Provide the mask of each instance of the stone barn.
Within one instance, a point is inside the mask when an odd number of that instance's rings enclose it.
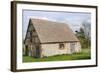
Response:
[[[51,56],[65,54],[72,54],[76,52],[80,52],[81,51],[81,47],[80,43],[78,39],[72,31],[67,24],[63,23],[62,23],[51,21],[40,19],[30,19],[29,22],[25,38],[24,43],[24,51],[25,55],[26,55],[39,58]]]

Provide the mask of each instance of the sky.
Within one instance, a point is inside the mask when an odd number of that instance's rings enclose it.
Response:
[[[83,22],[87,22],[91,23],[91,13],[76,12],[69,12],[65,11],[67,12],[55,11],[57,12],[53,11],[41,11],[37,10],[39,11],[33,10],[23,10],[22,15],[22,30],[23,40],[25,37],[26,33],[29,21],[30,18],[43,19],[51,21],[59,22],[66,23],[68,26],[69,24],[69,26],[72,30],[74,32],[77,30],[79,30]]]

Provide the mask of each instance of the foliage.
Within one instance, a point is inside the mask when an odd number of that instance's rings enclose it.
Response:
[[[84,30],[85,37],[89,39],[91,39],[91,22],[89,21],[84,21],[82,24],[81,28]]]
[[[86,48],[90,47],[91,43],[91,42],[89,38],[86,38],[84,31],[81,27],[80,30],[81,31],[76,31],[76,35],[80,41],[81,45],[82,48]]]

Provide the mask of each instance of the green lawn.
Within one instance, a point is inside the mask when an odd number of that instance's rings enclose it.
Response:
[[[37,62],[50,61],[59,61],[72,60],[76,60],[89,59],[91,58],[90,49],[83,49],[81,53],[77,53],[64,55],[60,55],[52,56],[45,58],[35,58],[27,56],[23,56],[23,62]]]

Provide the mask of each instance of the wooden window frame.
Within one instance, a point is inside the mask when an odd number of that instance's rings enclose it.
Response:
[[[65,44],[63,43],[59,43],[59,49],[62,50],[65,48]]]

